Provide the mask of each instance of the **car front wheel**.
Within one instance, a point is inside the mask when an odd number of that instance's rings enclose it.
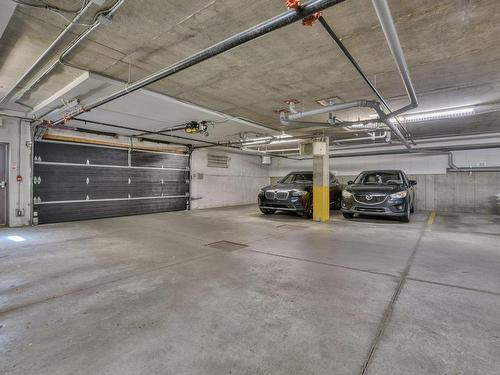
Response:
[[[267,215],[271,215],[275,213],[277,211],[274,209],[268,209],[260,208],[260,211],[265,214]]]

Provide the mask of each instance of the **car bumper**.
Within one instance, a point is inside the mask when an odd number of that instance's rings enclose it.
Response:
[[[286,211],[299,212],[304,212],[304,207],[301,199],[297,199],[296,201],[289,200],[285,201],[281,201],[273,200],[271,201],[259,198],[258,202],[259,208],[264,209],[269,209]]]
[[[343,213],[358,214],[378,216],[403,217],[407,214],[407,199],[398,199],[396,200],[391,200],[378,204],[373,205],[363,204],[353,200],[345,201],[347,200],[342,200],[341,210]]]

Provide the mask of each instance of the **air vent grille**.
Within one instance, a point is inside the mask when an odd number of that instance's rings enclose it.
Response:
[[[229,163],[230,157],[226,155],[207,154],[207,165],[208,167],[227,168],[229,167]]]

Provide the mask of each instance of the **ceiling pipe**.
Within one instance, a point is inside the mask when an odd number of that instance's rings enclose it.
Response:
[[[349,142],[364,141],[366,140],[371,141],[375,141],[383,138],[385,141],[390,133],[391,132],[385,131],[379,135],[376,135],[375,132],[371,132],[372,135],[367,137],[358,137],[343,139],[335,140],[333,141],[337,144],[342,145],[342,143]]]
[[[392,111],[387,114],[382,110],[380,103],[372,101],[359,101],[347,103],[336,104],[315,110],[304,112],[285,115],[283,119],[284,121],[300,119],[306,116],[333,112],[358,106],[363,107],[369,107],[373,109],[377,112],[380,121],[386,124],[397,137],[398,137],[408,150],[411,150],[411,145],[395,124],[389,120],[400,114],[418,106],[418,102],[415,90],[410,76],[409,71],[399,39],[394,23],[390,9],[386,0],[372,0],[372,2],[378,17],[392,55],[398,68],[410,101],[410,104],[395,111]],[[339,46],[370,86],[373,90],[374,88],[364,74],[358,65],[339,39]],[[323,18],[320,22],[330,35],[337,42],[336,35]],[[375,90],[376,96],[381,95]]]
[[[387,42],[392,55],[395,61],[404,84],[408,96],[410,100],[410,104],[388,114],[388,117],[393,117],[412,109],[416,108],[418,105],[417,95],[412,82],[409,71],[400,42],[391,12],[387,0],[372,0],[373,4]]]
[[[4,112],[0,112],[0,119],[1,117],[14,118],[19,119],[27,121],[32,121],[32,119],[27,117],[13,114],[6,113]]]
[[[292,9],[232,36],[176,63],[133,83],[128,86],[109,95],[94,101],[77,110],[72,111],[54,122],[57,125],[63,124],[67,120],[117,99],[137,90],[191,67],[216,56],[264,35],[300,20],[313,14],[340,3],[346,0],[312,0],[297,9]]]
[[[14,98],[15,100],[19,100],[45,77],[51,72],[60,64],[65,64],[64,59],[67,55],[73,51],[80,43],[83,40],[94,30],[102,24],[98,18],[93,24],[82,33],[72,40],[68,47],[62,53],[57,60],[50,64],[36,79],[29,83],[16,94]],[[112,16],[125,1],[126,0],[117,0],[109,10],[105,11],[106,18]],[[49,113],[45,114],[44,116],[51,114]],[[89,5],[93,3],[92,0]]]
[[[360,66],[345,46],[341,40],[336,34],[330,25],[326,21],[322,15],[318,20],[323,27],[334,41],[361,76],[373,92],[389,111],[392,111],[388,105],[383,97],[380,93],[372,83],[363,71]]]
[[[61,40],[70,30],[74,24],[78,22],[82,16],[86,13],[93,3],[93,1],[89,1],[89,3],[79,11],[71,21],[62,31],[56,38],[49,46],[37,59],[28,69],[14,84],[0,100],[0,104],[3,104],[12,94],[16,89],[33,71],[49,54],[54,48]]]
[[[185,140],[190,141],[194,143],[202,143],[207,146],[193,146],[193,149],[211,147],[221,147],[234,149],[241,150],[241,147],[235,146],[227,142],[214,142],[201,139],[197,139],[171,134],[167,134],[167,131],[157,133],[156,135]],[[112,124],[104,122],[74,118],[70,121],[76,121],[93,124],[100,125],[107,127],[138,132],[141,133],[145,130],[121,125]],[[127,135],[128,137],[135,138],[141,138],[145,140],[154,142],[159,140],[140,137],[136,135]],[[289,158],[281,155],[267,154],[273,156],[278,157]]]
[[[375,101],[363,100],[353,101],[353,102],[329,105],[318,109],[291,114],[286,114],[281,115],[281,123],[283,124],[292,119],[299,119],[308,116],[334,112],[340,110],[357,107],[361,107],[370,108],[376,111],[376,112],[379,117],[378,121],[383,122],[401,141],[407,149],[411,149],[411,145],[394,123],[392,123],[389,119],[390,114],[386,115],[382,109],[380,103]],[[329,126],[322,123],[313,123],[312,127],[318,125]],[[305,121],[303,125],[308,124]],[[347,124],[343,126],[349,126]]]
[[[385,99],[368,78],[360,66],[339,37],[336,34],[333,29],[322,16],[319,18],[319,22],[341,50],[350,62],[380,101],[387,109],[390,113],[392,111]],[[411,138],[409,133],[405,126],[398,121],[397,121],[400,126],[404,131],[407,137]]]
[[[390,114],[388,115],[385,114],[380,105],[380,103],[373,101],[366,101],[365,105],[375,110],[379,116],[379,120],[389,127],[389,128],[400,140],[405,146],[409,151],[412,148],[410,144],[397,127],[391,122],[389,118]]]
[[[294,113],[288,114],[284,112],[284,120],[298,120],[305,117],[322,114],[329,113],[356,107],[361,107],[365,106],[366,100],[360,100],[346,103],[333,104],[320,108],[312,110]]]

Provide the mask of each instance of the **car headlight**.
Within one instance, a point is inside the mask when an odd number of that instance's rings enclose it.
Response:
[[[258,195],[264,195],[264,190],[262,189],[260,189]]]
[[[306,191],[293,191],[291,194],[291,196],[296,197],[301,197],[305,195],[306,193]]]
[[[390,195],[390,198],[394,199],[398,199],[405,198],[407,196],[407,192],[406,190],[404,191],[398,192]]]
[[[352,197],[352,193],[348,192],[347,190],[343,190],[342,193],[342,198],[346,199],[350,199]]]

